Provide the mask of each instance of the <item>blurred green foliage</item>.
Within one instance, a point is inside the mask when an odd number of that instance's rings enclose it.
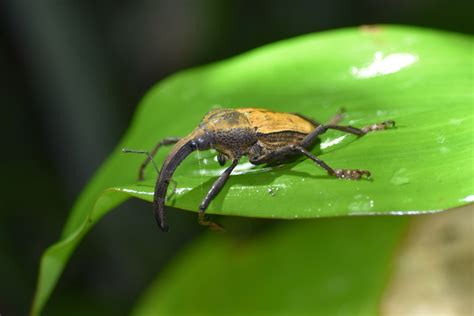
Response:
[[[169,315],[368,315],[378,315],[380,299],[387,283],[394,251],[408,223],[408,217],[370,217],[350,218],[346,217],[313,221],[284,222],[270,230],[249,238],[210,233],[180,255],[159,276],[145,293],[132,314],[136,316]]]

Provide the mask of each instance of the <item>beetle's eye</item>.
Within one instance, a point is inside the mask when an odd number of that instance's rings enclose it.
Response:
[[[206,137],[200,137],[196,139],[195,142],[198,150],[206,150],[210,148],[210,143],[208,138]]]
[[[194,141],[190,141],[192,142],[189,142],[189,144],[192,149],[192,150],[196,150],[198,148],[198,144]]]

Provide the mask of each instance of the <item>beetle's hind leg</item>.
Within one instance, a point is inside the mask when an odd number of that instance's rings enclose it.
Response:
[[[387,121],[366,126],[361,129],[365,133],[371,132],[372,131],[376,131],[383,130],[395,127],[395,121],[391,120],[387,120]]]
[[[358,180],[364,176],[370,177],[370,172],[366,170],[352,169],[333,169],[323,161],[312,154],[303,147],[296,145],[291,146],[295,151],[299,151],[302,154],[306,156],[316,163],[328,172],[328,174],[334,176],[338,178],[354,180]]]
[[[376,131],[383,130],[391,128],[395,126],[395,122],[393,120],[390,120],[370,125],[362,128],[358,128],[351,126],[340,125],[332,124],[319,125],[310,133],[306,136],[301,143],[302,147],[307,148],[313,144],[317,137],[325,133],[327,130],[332,129],[352,134],[359,136],[362,136],[372,131]]]
[[[327,171],[329,175],[344,179],[357,180],[365,176],[370,177],[370,172],[366,170],[350,169],[334,169],[300,145],[293,144],[277,149],[277,150],[268,152],[257,157],[253,157],[249,156],[250,162],[254,164],[267,163],[272,163],[276,161],[284,163],[302,154],[309,158],[316,163],[321,167]]]

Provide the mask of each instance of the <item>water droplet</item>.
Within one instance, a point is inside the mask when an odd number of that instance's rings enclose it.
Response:
[[[328,139],[321,143],[320,146],[321,149],[325,149],[336,145],[340,143],[342,141],[348,136],[346,135],[344,135],[334,139]]]
[[[408,169],[404,168],[401,168],[395,172],[390,181],[392,184],[397,185],[402,185],[410,183],[409,172],[408,174]]]
[[[453,125],[459,125],[466,119],[462,118],[453,118],[449,120],[449,123]]]
[[[468,196],[467,196],[463,199],[462,200],[466,202],[474,202],[474,195],[470,195]]]
[[[359,194],[359,195],[354,196],[352,203],[350,203],[348,207],[350,212],[358,212],[356,213],[362,212],[366,212],[370,210],[374,207],[374,201],[368,196],[363,195]]]
[[[152,196],[154,193],[153,191],[147,192],[149,191],[143,191],[132,189],[122,188],[118,188],[117,191],[124,192],[132,194],[147,195],[148,195]]]
[[[270,187],[267,190],[267,191],[271,196],[275,196],[277,192],[280,189],[277,187],[274,188]]]
[[[383,52],[375,52],[374,59],[371,64],[365,67],[352,67],[351,70],[352,75],[359,79],[366,79],[378,76],[386,75],[398,72],[398,71],[411,65],[417,61],[418,57],[412,54],[402,52],[398,53],[394,53],[384,56]]]
[[[441,148],[439,149],[441,153],[446,154],[450,152],[450,149],[448,147],[444,146],[443,147],[439,147]]]
[[[191,188],[176,188],[174,191],[174,192],[176,195],[180,195],[192,190]]]

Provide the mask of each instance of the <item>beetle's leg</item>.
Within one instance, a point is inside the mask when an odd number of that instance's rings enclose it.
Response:
[[[127,153],[142,154],[146,156],[148,161],[151,161],[157,174],[159,174],[159,169],[157,166],[150,153],[144,150],[136,150],[127,148],[123,148],[122,151],[123,153]]]
[[[363,127],[362,130],[366,133],[367,133],[371,131],[377,131],[395,127],[395,121],[391,120],[388,120],[383,122],[370,125]]]
[[[248,153],[249,161],[250,162],[255,165],[265,164],[275,165],[282,164],[290,161],[295,158],[295,150],[292,149],[291,146],[287,146],[276,149],[269,149],[263,146],[258,142],[250,148]]]
[[[355,127],[331,124],[317,126],[312,132],[305,137],[301,143],[303,147],[307,148],[312,145],[316,138],[325,133],[329,129],[339,130],[340,131],[353,134],[358,136],[362,136],[366,134],[371,131],[383,130],[388,128],[395,127],[395,122],[391,120],[388,121],[386,121],[364,127],[361,129]]]
[[[148,152],[143,150],[136,150],[125,148],[123,148],[121,152],[128,153],[143,154],[147,156],[148,161],[151,161],[157,174],[158,176],[160,172],[155,162],[153,159],[152,155]],[[175,193],[176,192],[177,184],[175,180],[170,179],[170,183],[174,184],[173,185],[172,191],[171,193],[167,198],[167,200],[171,198]]]
[[[145,160],[141,165],[139,169],[138,180],[142,181],[144,178],[144,171],[149,162],[153,160],[153,158],[161,146],[164,146],[171,145],[176,143],[181,139],[177,137],[170,137],[162,140],[156,145]]]
[[[237,165],[240,159],[233,159],[232,163],[219,177],[214,183],[201,203],[199,209],[199,216],[198,218],[199,224],[206,226],[214,230],[223,231],[223,227],[218,224],[208,220],[205,217],[205,211],[210,203],[219,192],[222,188],[233,170]]]
[[[366,170],[350,169],[333,169],[323,161],[318,158],[309,152],[304,148],[300,146],[294,145],[293,144],[292,148],[298,151],[312,160],[327,171],[329,174],[339,178],[354,180],[357,180],[364,176],[370,177],[370,172]]]

